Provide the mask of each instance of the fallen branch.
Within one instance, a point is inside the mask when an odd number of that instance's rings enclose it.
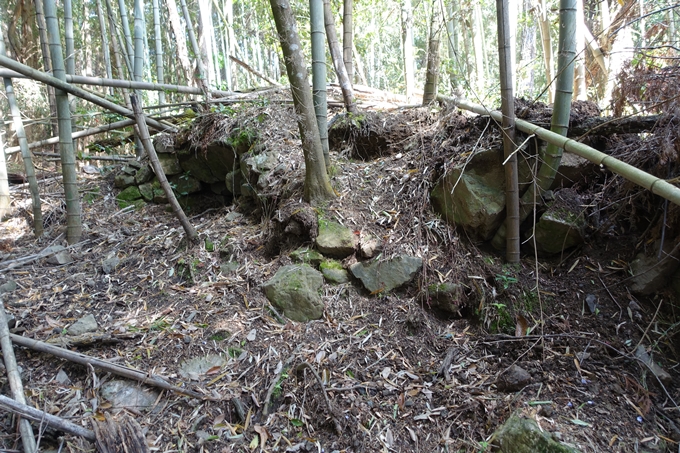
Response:
[[[1,272],[7,269],[11,269],[31,263],[40,259],[45,258],[65,250],[71,249],[79,246],[84,245],[90,242],[89,240],[85,240],[75,244],[70,245],[64,249],[48,251],[43,250],[37,254],[27,256],[8,261],[2,262],[3,267],[0,271]]]
[[[204,400],[216,400],[215,398],[170,384],[163,377],[156,375],[147,373],[131,368],[118,365],[80,353],[60,348],[47,343],[14,334],[10,334],[11,341],[21,346],[27,347],[33,350],[50,354],[85,366],[90,365],[96,368],[149,385],[181,394]]]
[[[47,425],[58,430],[82,437],[89,441],[95,441],[95,435],[93,431],[87,429],[51,414],[47,413],[24,404],[20,403],[0,394],[0,405],[3,409],[17,414],[27,419],[30,419]]]

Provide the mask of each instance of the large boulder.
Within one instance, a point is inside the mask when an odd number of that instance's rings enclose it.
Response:
[[[505,200],[505,175],[503,165],[503,152],[499,149],[491,149],[478,152],[466,164],[453,168],[439,180],[431,194],[431,200],[434,210],[439,213],[450,223],[463,228],[471,238],[485,241],[491,238],[500,225],[504,218]],[[518,166],[520,186],[526,184],[530,177],[530,173],[527,163],[522,159]]]
[[[422,258],[407,255],[403,255],[387,260],[375,260],[367,262],[358,262],[350,266],[350,271],[356,278],[360,279],[365,288],[369,291],[374,294],[394,289],[412,281],[415,276],[422,266]]]
[[[263,284],[263,288],[266,296],[272,304],[283,311],[284,315],[295,321],[302,322],[321,318],[324,310],[324,305],[319,293],[323,283],[323,277],[321,273],[306,264],[282,266],[271,279]]]
[[[352,254],[355,249],[355,238],[352,230],[336,222],[323,219],[319,219],[318,224],[318,234],[316,238],[316,245],[319,251],[325,255],[337,258],[344,258]]]
[[[491,439],[492,451],[506,453],[579,453],[574,449],[562,444],[556,440],[547,432],[540,428],[536,422],[532,419],[526,418],[513,414],[503,425],[496,430]]]
[[[647,256],[643,253],[639,254],[630,264],[630,270],[632,274],[629,289],[634,293],[640,295],[650,295],[664,288],[671,283],[680,287],[673,277],[676,272],[680,274],[679,265],[680,252],[673,255],[670,254],[675,248],[672,243],[668,243],[664,248],[664,252],[660,259],[657,252],[651,256]]]

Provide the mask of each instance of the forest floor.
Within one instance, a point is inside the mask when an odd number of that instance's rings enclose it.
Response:
[[[645,240],[630,218],[591,228],[586,244],[559,256],[538,259],[528,250],[518,265],[505,265],[503,256],[473,242],[430,210],[428,193],[436,176],[453,158],[499,141],[497,129],[454,112],[442,112],[419,108],[374,113],[389,142],[381,155],[358,158],[341,145],[334,147],[332,184],[339,196],[321,208],[326,217],[383,239],[386,257],[403,252],[423,257],[423,270],[409,287],[373,296],[354,283],[323,286],[324,319],[307,323],[279,322],[260,286],[289,261],[287,247],[274,257],[265,253],[271,217],[284,200],[263,207],[260,218],[225,204],[187,213],[203,238],[200,244],[188,246],[178,221],[161,205],[148,205],[137,211],[118,209],[110,166],[97,175],[80,174],[84,231],[82,240],[69,249],[74,262],[56,266],[39,260],[11,268],[6,264],[64,241],[65,211],[60,183],[50,180],[41,185],[47,228],[46,236],[36,241],[30,230],[30,199],[26,188],[13,188],[13,216],[0,224],[0,284],[14,280],[18,288],[2,295],[6,311],[16,318],[15,333],[42,341],[51,341],[91,356],[164,377],[173,384],[205,395],[204,400],[166,391],[157,394],[150,408],[126,408],[142,429],[151,451],[176,452],[316,451],[321,452],[488,452],[491,435],[514,411],[531,418],[554,437],[585,452],[677,451],[680,434],[678,328],[669,320],[674,304],[670,292],[641,300],[627,291],[628,265]],[[100,388],[117,376],[15,345],[28,404],[86,427],[117,412],[113,404],[102,397]],[[274,123],[261,127],[270,149],[277,149],[281,160],[291,163],[291,199],[299,200],[303,164],[292,106],[274,103],[259,107]],[[420,289],[444,280],[465,284],[468,298],[459,316],[432,312]],[[41,435],[41,450],[93,451],[92,443],[47,429]],[[673,378],[673,385],[664,386],[633,356],[637,345],[644,344]],[[67,328],[90,313],[99,324],[94,341],[79,345],[68,341]],[[516,392],[501,391],[497,378],[514,364],[531,373],[531,382]],[[584,182],[579,188],[587,204],[606,205],[605,186],[610,188],[611,176]],[[179,374],[185,361],[213,354],[223,356],[224,362],[186,378]],[[0,451],[15,451],[21,447],[10,415],[0,418]],[[115,270],[104,274],[101,262],[114,256],[121,260]],[[232,273],[222,266],[229,261],[239,263]],[[596,297],[595,311],[585,301]],[[5,379],[0,393],[10,394]]]

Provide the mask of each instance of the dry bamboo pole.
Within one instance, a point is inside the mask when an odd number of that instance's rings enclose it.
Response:
[[[12,394],[13,399],[21,404],[26,404],[20,375],[17,366],[16,358],[13,349],[7,320],[2,299],[0,299],[0,344],[4,360],[7,376]],[[25,453],[33,453],[37,451],[37,447],[32,428],[28,419],[20,419],[19,426],[23,448]]]
[[[82,437],[87,440],[93,442],[96,440],[94,432],[56,416],[34,408],[25,404],[21,404],[14,400],[0,394],[0,408],[13,412],[27,419],[42,423],[61,431]]]
[[[155,173],[172,209],[185,231],[189,240],[192,242],[198,241],[198,233],[189,221],[176,198],[174,193],[164,173],[161,165],[150,138],[148,129],[144,120],[144,115],[141,107],[138,102],[136,95],[131,94],[130,99],[137,122],[136,128],[140,139],[145,149],[148,154],[151,165]]]
[[[70,75],[66,74],[66,81],[73,84],[94,85],[99,86],[140,90],[159,91],[180,93],[187,94],[203,94],[203,91],[197,87],[147,82],[140,82],[124,80],[75,75]],[[31,78],[19,72],[0,68],[0,77],[17,78]],[[226,97],[234,95],[234,92],[221,90],[210,90],[210,95]],[[265,80],[277,86],[281,85],[268,79]]]
[[[0,55],[0,65],[18,72],[30,78],[49,85],[81,98],[126,117],[133,119],[134,115],[132,111],[112,102],[97,96],[91,94],[64,81],[63,81],[4,56]],[[170,128],[144,115],[146,123],[150,126],[160,131],[168,131]]]
[[[680,189],[664,180],[649,174],[635,167],[579,142],[535,125],[525,120],[516,119],[515,127],[528,134],[533,134],[538,138],[604,167],[630,181],[680,206]],[[500,124],[502,120],[502,114],[498,111],[491,111],[482,106],[461,98],[455,98],[439,94],[438,101],[451,103],[460,108],[481,115],[487,115]]]
[[[80,138],[97,134],[134,125],[137,121],[130,119],[120,121],[76,132],[72,134],[73,138]],[[51,138],[27,144],[28,149],[40,148],[49,145],[58,143],[59,137],[53,137]],[[7,147],[4,154],[12,154],[20,151],[20,146]]]

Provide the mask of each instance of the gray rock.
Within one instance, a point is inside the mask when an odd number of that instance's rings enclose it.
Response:
[[[664,386],[668,386],[673,382],[671,375],[667,372],[653,360],[647,352],[644,346],[640,344],[637,348],[635,352],[635,357],[645,364],[652,372],[663,384]]]
[[[197,179],[191,176],[187,175],[176,175],[168,178],[169,181],[176,195],[181,196],[190,194],[198,192],[201,190],[201,182]]]
[[[377,238],[371,235],[362,235],[359,241],[359,250],[363,258],[373,258],[383,251],[383,243]]]
[[[551,434],[541,429],[534,420],[523,418],[514,413],[504,424],[495,431],[490,442],[494,447],[493,451],[505,453],[578,453],[578,451],[565,445],[554,439]]]
[[[165,153],[163,154],[158,154],[158,158],[162,169],[165,175],[168,176],[179,174],[183,172],[176,154]]]
[[[321,318],[324,310],[324,305],[319,293],[323,283],[323,278],[322,274],[306,264],[282,266],[270,280],[264,283],[263,288],[267,298],[274,305],[283,311],[286,316],[294,321],[303,322]]]
[[[140,185],[149,182],[154,177],[154,173],[149,165],[144,165],[136,172],[135,177],[135,184]]]
[[[345,270],[340,262],[333,260],[329,260],[321,263],[320,266],[320,270],[327,281],[338,284],[347,283],[349,280],[349,276],[347,270]]]
[[[241,186],[243,183],[243,178],[240,169],[236,170],[228,173],[225,177],[225,184],[226,188],[229,192],[235,196],[241,195]]]
[[[89,165],[85,165],[82,167],[82,171],[87,174],[98,174],[100,173],[100,169],[97,167],[93,165],[91,165],[87,164]]]
[[[153,190],[153,197],[152,201],[155,203],[162,204],[168,203],[168,199],[163,189],[159,187],[158,188],[154,187]]]
[[[64,247],[60,245],[54,245],[46,248],[44,252],[53,254],[46,259],[47,263],[55,265],[62,265],[71,263],[73,260],[68,250]]]
[[[293,262],[298,263],[305,263],[310,264],[316,266],[320,265],[324,258],[319,252],[313,249],[306,247],[302,247],[290,253],[290,257]]]
[[[115,187],[122,189],[135,185],[135,179],[133,175],[130,175],[121,173],[121,174],[116,175],[114,179],[114,183]]]
[[[562,156],[560,163],[560,166],[551,187],[554,189],[573,186],[577,182],[583,181],[596,170],[598,166],[584,158],[572,153],[565,152]]]
[[[629,288],[634,293],[640,295],[650,295],[664,288],[670,283],[670,279],[679,268],[677,257],[666,254],[659,260],[656,255],[652,256],[647,256],[641,253],[636,258],[630,265],[630,269],[633,275]]]
[[[139,169],[142,168],[143,164],[140,162],[136,160],[128,160],[127,163],[127,165],[135,169]]]
[[[95,318],[93,314],[88,314],[78,320],[70,326],[67,330],[67,334],[74,336],[81,335],[90,332],[94,332],[98,330],[98,325]]]
[[[245,181],[256,186],[260,177],[274,169],[278,164],[278,159],[276,154],[272,152],[262,152],[258,149],[247,153],[241,157],[240,166],[241,174]]]
[[[122,173],[133,176],[135,175],[138,169],[139,168],[133,167],[135,166],[125,165],[121,170]]]
[[[445,282],[445,283],[429,285],[426,292],[422,294],[423,301],[432,308],[444,311],[448,313],[460,316],[460,309],[465,305],[465,293],[462,285]]]
[[[9,278],[6,282],[1,285],[0,286],[0,295],[6,293],[12,292],[16,290],[17,289],[17,285],[15,281]]]
[[[140,184],[138,187],[140,193],[142,197],[145,201],[152,201],[153,199],[153,185],[150,183],[146,183],[144,184]]]
[[[232,211],[227,214],[226,213],[225,220],[228,222],[233,222],[238,220],[242,218],[243,216],[242,214],[236,211]]]
[[[224,275],[226,275],[235,272],[240,266],[240,264],[236,261],[229,261],[229,262],[221,264],[220,267],[220,272]]]
[[[213,193],[218,195],[222,195],[228,192],[226,188],[225,184],[224,184],[220,182],[218,182],[210,184],[210,189]]]
[[[115,380],[104,383],[101,387],[101,395],[107,400],[116,408],[129,408],[137,410],[142,410],[150,408],[154,405],[158,397],[158,392],[152,391],[142,387],[138,382],[132,382],[120,380]]]
[[[194,357],[183,362],[180,366],[178,371],[181,376],[187,379],[199,380],[211,369],[224,366],[227,362],[227,360],[224,356],[217,354],[211,354],[204,356]]]
[[[496,385],[499,391],[508,392],[512,392],[519,391],[527,385],[531,383],[532,379],[530,374],[525,370],[517,365],[511,365],[497,380]]]
[[[355,236],[352,230],[336,222],[319,219],[318,224],[318,234],[316,238],[316,246],[321,253],[328,256],[339,258],[344,258],[354,253],[355,247]]]
[[[120,259],[116,256],[114,256],[109,258],[102,261],[102,269],[104,273],[104,274],[108,275],[114,272],[117,267],[120,263]]]
[[[69,377],[66,372],[62,369],[60,369],[55,378],[55,381],[63,385],[70,385],[71,381]]]
[[[226,174],[234,170],[237,160],[237,155],[235,151],[231,146],[218,142],[214,142],[206,147],[198,149],[192,148],[177,149],[177,153],[181,166],[183,170],[202,182],[208,184],[225,181]]]
[[[581,199],[573,189],[566,189],[555,193],[555,200],[541,217],[538,222],[535,229],[535,237],[538,251],[543,254],[553,254],[560,253],[569,248],[582,244],[585,240],[584,234],[586,226]]]
[[[412,256],[402,255],[389,260],[381,261],[375,260],[368,262],[359,262],[352,265],[349,269],[355,277],[361,280],[365,288],[372,293],[376,293],[393,289],[401,286],[411,281],[422,267],[422,258]]]

